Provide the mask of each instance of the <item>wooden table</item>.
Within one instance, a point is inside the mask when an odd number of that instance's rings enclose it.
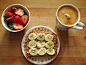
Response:
[[[26,32],[26,31],[35,26],[41,25],[50,27],[52,29],[56,32],[59,37],[61,46],[59,54],[55,60],[52,62],[48,64],[50,65],[86,65],[86,27],[82,30],[70,29],[68,31],[64,31],[64,32],[57,29],[56,24],[56,11],[59,6],[63,4],[72,4],[79,8],[81,14],[81,18],[80,21],[84,23],[86,25],[86,0],[0,0],[0,65],[33,65],[32,63],[28,62],[25,58],[22,53],[21,47],[21,43],[23,36]],[[29,9],[31,16],[30,22],[26,28],[26,29],[22,31],[17,33],[13,33],[6,30],[3,26],[1,22],[1,17],[3,10],[8,6],[13,4],[21,4],[25,6]]]

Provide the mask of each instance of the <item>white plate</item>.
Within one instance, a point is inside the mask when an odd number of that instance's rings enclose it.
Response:
[[[27,60],[34,64],[47,64],[54,60],[57,56],[59,52],[60,48],[60,42],[58,36],[57,37],[57,43],[58,41],[57,46],[57,55],[55,56],[41,57],[31,57],[27,58],[26,55],[26,46],[25,48],[26,45],[25,40],[27,35],[32,31],[40,30],[44,30],[48,32],[50,32],[50,31],[56,34],[51,28],[44,26],[36,26],[32,28],[27,31],[24,36],[22,40],[21,46],[23,54]]]

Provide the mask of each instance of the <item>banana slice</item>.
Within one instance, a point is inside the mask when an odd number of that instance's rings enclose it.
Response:
[[[36,46],[37,42],[34,40],[33,40],[29,42],[28,46],[31,48],[37,47]]]
[[[37,39],[40,40],[44,40],[45,38],[45,34],[41,33],[37,34]]]
[[[43,41],[38,41],[37,44],[38,49],[39,48],[43,48],[45,46],[45,42]]]
[[[49,34],[48,33],[45,37],[45,40],[48,41],[52,41],[53,39],[53,35]]]
[[[31,48],[29,51],[29,53],[33,56],[37,55],[37,51],[39,51],[35,48]]]
[[[53,48],[54,47],[54,43],[51,41],[50,41],[46,43],[46,47],[49,48]]]
[[[48,50],[47,48],[47,54],[52,55],[56,54],[55,53],[55,50],[53,48],[49,48]]]
[[[41,50],[40,48],[38,54],[41,55],[45,55],[46,51],[46,49],[45,48],[41,48]]]
[[[36,39],[36,34],[35,33],[31,33],[29,36],[29,39],[32,40]]]

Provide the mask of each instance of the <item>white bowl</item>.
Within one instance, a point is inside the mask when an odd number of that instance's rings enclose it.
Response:
[[[2,23],[5,28],[6,29],[11,32],[18,32],[24,30],[29,23],[30,19],[30,13],[28,9],[24,6],[20,4],[15,4],[8,6],[3,12],[1,18]],[[21,7],[19,8],[23,8],[26,13],[29,17],[28,23],[22,28],[24,29],[16,30],[11,30],[4,21],[4,16],[6,12],[10,12],[12,7],[14,6],[18,8]]]

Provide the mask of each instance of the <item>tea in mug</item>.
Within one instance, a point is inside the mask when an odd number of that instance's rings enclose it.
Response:
[[[65,6],[61,7],[58,11],[57,15],[60,22],[65,25],[72,25],[76,23],[78,19],[78,13],[76,9],[71,6]]]

